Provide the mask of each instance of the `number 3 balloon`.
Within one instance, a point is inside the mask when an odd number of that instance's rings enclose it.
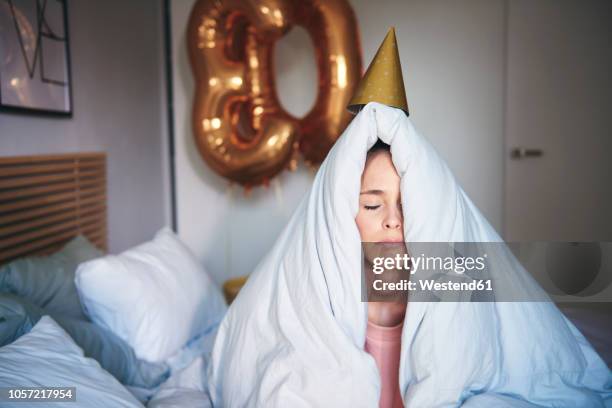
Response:
[[[347,0],[198,0],[192,10],[187,32],[190,60],[196,84],[192,116],[192,124],[197,146],[206,163],[220,175],[248,187],[266,183],[286,167],[295,168],[297,155],[301,151],[307,163],[320,163],[350,119],[346,106],[361,75],[361,56],[355,16]],[[285,111],[280,104],[276,90],[273,66],[273,51],[275,42],[296,25],[304,27],[314,42],[318,74],[318,92],[314,107],[302,118],[296,118]]]

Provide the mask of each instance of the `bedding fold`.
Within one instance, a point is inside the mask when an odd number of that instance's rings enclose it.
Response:
[[[356,224],[361,179],[368,149],[379,139],[391,146],[392,161],[399,175],[404,217],[405,242],[479,243],[504,242],[456,182],[450,169],[402,111],[373,102],[366,105],[339,138],[320,167],[312,186],[267,256],[257,266],[220,325],[209,369],[209,392],[214,406],[233,407],[318,406],[377,407],[380,394],[380,379],[374,360],[364,349],[368,304],[361,301],[361,240]],[[612,407],[612,381],[609,369],[578,330],[551,302],[465,302],[453,301],[409,302],[402,333],[399,385],[405,406],[428,407],[479,406],[478,401],[503,401],[507,406]],[[488,271],[495,284],[540,300],[546,296],[505,245],[496,245],[495,262]]]

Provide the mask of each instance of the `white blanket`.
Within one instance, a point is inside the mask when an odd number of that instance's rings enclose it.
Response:
[[[176,372],[159,388],[154,396],[147,404],[147,408],[185,408],[189,407],[210,408],[210,400],[206,390],[205,369],[207,362],[205,356],[203,355],[193,360],[190,365]]]
[[[355,221],[362,174],[367,151],[379,138],[390,145],[393,162],[401,178],[401,190],[404,213],[404,234],[406,242],[500,242],[500,238],[459,186],[449,169],[433,148],[416,130],[403,112],[377,103],[369,103],[356,117],[338,140],[321,166],[311,188],[270,252],[259,264],[222,322],[214,348],[209,375],[209,391],[215,407],[376,407],[379,401],[380,379],[374,360],[364,349],[368,304],[361,302],[361,241]],[[406,407],[421,407],[484,406],[530,406],[583,407],[612,406],[612,382],[609,370],[585,339],[552,303],[540,302],[493,303],[441,302],[409,302],[403,330],[399,385]],[[508,250],[498,255],[493,274],[497,281],[531,293],[540,291]]]

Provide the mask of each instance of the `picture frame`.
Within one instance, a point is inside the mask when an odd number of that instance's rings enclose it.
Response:
[[[73,106],[68,21],[67,0],[0,0],[0,110],[26,112],[66,116],[72,116]]]

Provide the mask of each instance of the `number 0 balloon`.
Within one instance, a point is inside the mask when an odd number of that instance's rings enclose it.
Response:
[[[219,175],[248,187],[264,184],[285,168],[295,168],[298,154],[302,154],[307,163],[316,164],[321,162],[350,119],[346,107],[361,76],[361,55],[355,16],[347,0],[198,0],[192,10],[187,33],[190,59],[196,85],[192,116],[192,124],[197,146],[205,162]],[[308,32],[314,44],[318,74],[317,98],[313,108],[302,118],[296,118],[283,110],[277,95],[273,65],[274,43],[296,25],[301,26]]]

